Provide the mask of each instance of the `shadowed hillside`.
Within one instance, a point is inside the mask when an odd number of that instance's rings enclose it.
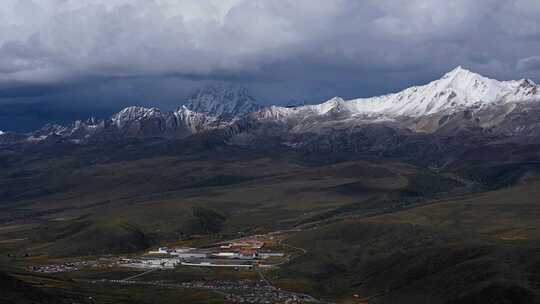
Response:
[[[204,246],[220,240],[292,228],[304,230],[291,235],[285,242],[308,251],[269,274],[269,279],[279,286],[316,295],[324,299],[349,302],[355,294],[374,303],[481,303],[485,298],[494,303],[533,303],[538,300],[539,236],[536,166],[525,163],[502,164],[494,161],[468,167],[466,163],[447,169],[422,167],[393,160],[363,160],[299,163],[299,156],[289,152],[277,157],[270,157],[261,151],[252,151],[247,154],[221,153],[217,149],[205,155],[187,157],[183,148],[171,145],[162,153],[163,143],[153,145],[136,141],[129,145],[98,149],[87,147],[70,147],[61,154],[55,149],[3,154],[0,173],[1,207],[0,247],[6,254],[0,264],[19,271],[26,266],[57,258],[137,253],[166,242],[180,242],[194,246]],[[36,290],[62,297],[69,290],[85,287],[73,282],[60,289],[48,288]],[[105,290],[103,297],[119,297],[117,303],[125,298]]]
[[[540,283],[540,228],[538,221],[540,210],[538,182],[487,193],[467,196],[457,200],[444,201],[393,213],[366,218],[351,218],[332,224],[316,226],[291,238],[288,243],[308,249],[305,259],[292,262],[287,268],[278,274],[285,287],[291,282],[302,282],[307,289],[341,298],[351,298],[353,294],[358,294],[374,303],[537,303]]]

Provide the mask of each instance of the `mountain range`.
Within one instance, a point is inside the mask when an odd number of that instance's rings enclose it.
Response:
[[[423,159],[435,160],[445,162],[468,149],[482,145],[507,143],[522,144],[537,143],[540,139],[540,86],[528,79],[500,81],[485,77],[458,66],[440,78],[425,85],[411,87],[399,92],[377,97],[346,100],[336,97],[319,104],[299,106],[271,106],[263,107],[244,89],[231,86],[211,86],[195,92],[184,105],[174,111],[164,112],[157,108],[128,107],[105,120],[90,119],[86,121],[77,121],[68,126],[48,125],[39,130],[26,134],[19,134],[3,131],[0,135],[0,144],[5,146],[32,144],[51,141],[78,144],[105,142],[110,139],[127,138],[144,138],[181,139],[206,134],[217,137],[222,145],[265,147],[270,144],[306,152],[366,154],[418,157],[418,145],[422,145]]]
[[[31,133],[0,132],[0,252],[0,283],[8,289],[0,295],[0,302],[17,303],[150,303],[158,293],[163,303],[222,303],[227,300],[204,301],[205,291],[213,297],[215,290],[196,290],[197,300],[187,300],[176,287],[166,296],[160,286],[128,284],[119,289],[105,282],[134,275],[123,266],[92,267],[58,274],[34,273],[35,266],[82,261],[131,257],[164,245],[202,247],[245,236],[270,237],[270,248],[286,252],[286,261],[269,270],[197,270],[188,266],[145,274],[141,281],[180,285],[189,282],[242,282],[263,277],[279,289],[305,293],[321,299],[321,303],[355,303],[365,299],[371,303],[434,303],[438,304],[517,303],[540,303],[540,203],[540,87],[530,80],[497,81],[459,67],[431,82],[385,96],[347,100],[337,97],[319,104],[262,107],[246,90],[230,86],[212,86],[197,91],[173,112],[151,107],[128,107],[106,119],[91,118],[64,125],[51,123]]]

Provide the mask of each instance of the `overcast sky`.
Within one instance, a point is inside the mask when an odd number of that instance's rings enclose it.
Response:
[[[3,0],[0,9],[0,103],[21,103],[38,102],[87,108],[98,107],[114,108],[130,104],[141,104],[173,107],[183,101],[187,93],[197,87],[210,82],[230,82],[247,87],[256,96],[268,103],[280,103],[295,100],[319,101],[333,96],[354,97],[374,95],[396,91],[410,85],[424,83],[459,65],[488,76],[501,79],[530,78],[540,82],[540,1],[536,0],[334,0],[46,0]]]

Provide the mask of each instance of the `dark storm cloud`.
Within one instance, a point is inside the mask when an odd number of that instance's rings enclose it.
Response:
[[[0,10],[0,99],[21,97],[73,103],[87,103],[92,100],[116,105],[130,103],[178,104],[187,91],[204,82],[227,81],[245,85],[269,102],[296,99],[314,100],[337,95],[348,97],[373,95],[395,90],[432,79],[457,65],[461,65],[489,76],[506,79],[528,77],[538,80],[540,76],[540,0],[392,0],[346,0],[324,1],[302,0],[61,0],[4,0]]]

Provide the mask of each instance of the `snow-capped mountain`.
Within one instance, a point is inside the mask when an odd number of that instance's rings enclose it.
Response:
[[[458,67],[446,74],[442,78],[423,86],[412,87],[398,93],[372,98],[352,100],[346,104],[348,109],[353,113],[364,114],[380,114],[391,117],[403,116],[414,117],[424,116],[450,110],[454,111],[472,107],[481,107],[499,103],[518,102],[540,99],[540,93],[536,84],[530,80],[524,79],[516,81],[499,81],[487,78],[462,68]]]
[[[491,79],[458,67],[440,78],[425,85],[412,87],[399,92],[377,97],[346,100],[336,97],[320,104],[288,107],[272,106],[261,109],[245,89],[228,86],[211,86],[200,90],[189,99],[188,104],[173,111],[162,111],[158,108],[128,107],[106,120],[96,120],[78,121],[69,126],[49,125],[26,136],[9,136],[9,144],[22,138],[29,142],[39,142],[51,137],[80,142],[98,135],[102,138],[135,137],[152,137],[178,139],[199,133],[223,130],[224,142],[249,144],[249,139],[263,139],[267,135],[275,139],[281,137],[287,145],[298,146],[306,142],[306,138],[289,138],[309,134],[317,134],[328,138],[362,129],[366,132],[376,132],[378,138],[397,133],[401,134],[436,133],[450,135],[466,132],[481,132],[488,130],[490,135],[540,137],[540,86],[530,80],[502,81]]]
[[[346,100],[336,97],[320,104],[295,107],[282,107],[274,106],[266,108],[254,114],[254,118],[260,121],[285,122],[292,127],[293,131],[313,130],[314,126],[319,127],[334,122],[342,122],[346,120],[353,125],[362,123],[397,121],[399,122],[425,119],[429,117],[439,117],[463,111],[485,112],[498,106],[505,106],[540,101],[540,87],[532,81],[527,79],[507,81],[501,81],[490,79],[469,71],[461,67],[457,67],[439,79],[422,86],[414,86],[397,93],[377,97]]]
[[[45,141],[50,138],[61,139],[76,143],[80,143],[86,140],[91,139],[100,134],[102,140],[115,139],[119,137],[150,137],[180,139],[199,132],[212,130],[228,126],[232,122],[221,120],[220,118],[192,111],[183,106],[174,111],[164,112],[157,108],[148,108],[136,106],[128,107],[113,115],[110,119],[98,120],[91,118],[85,121],[76,121],[70,125],[64,126],[53,124],[49,124],[34,132],[24,135],[18,133],[18,137],[10,136],[8,142],[5,132],[1,137],[3,143],[25,142],[34,143]]]
[[[347,111],[352,115],[363,116],[408,117],[419,117],[447,111],[456,111],[468,108],[484,107],[489,105],[513,102],[534,101],[540,100],[540,87],[529,79],[506,81],[499,81],[487,78],[462,68],[458,67],[439,79],[425,85],[410,87],[400,92],[377,97],[353,99],[346,101],[337,96],[321,104],[289,108],[281,107],[271,107],[260,113],[260,117],[281,119],[292,116],[325,115],[332,111]]]
[[[221,117],[229,120],[245,116],[260,109],[261,107],[257,102],[255,98],[251,96],[245,88],[237,87],[229,85],[213,85],[200,89],[189,97],[186,107],[195,112],[204,113],[212,116]]]
[[[137,106],[128,107],[113,115],[111,119],[113,123],[117,128],[121,129],[132,123],[136,123],[147,120],[158,119],[162,119],[163,115],[160,109],[154,107],[150,108],[141,107]]]
[[[126,108],[114,115],[111,119],[112,126],[118,131],[124,134],[132,136],[150,136],[180,138],[202,131],[226,126],[227,122],[223,122],[217,117],[192,111],[184,106],[182,106],[176,110],[169,112],[162,112],[159,108],[130,107]]]

